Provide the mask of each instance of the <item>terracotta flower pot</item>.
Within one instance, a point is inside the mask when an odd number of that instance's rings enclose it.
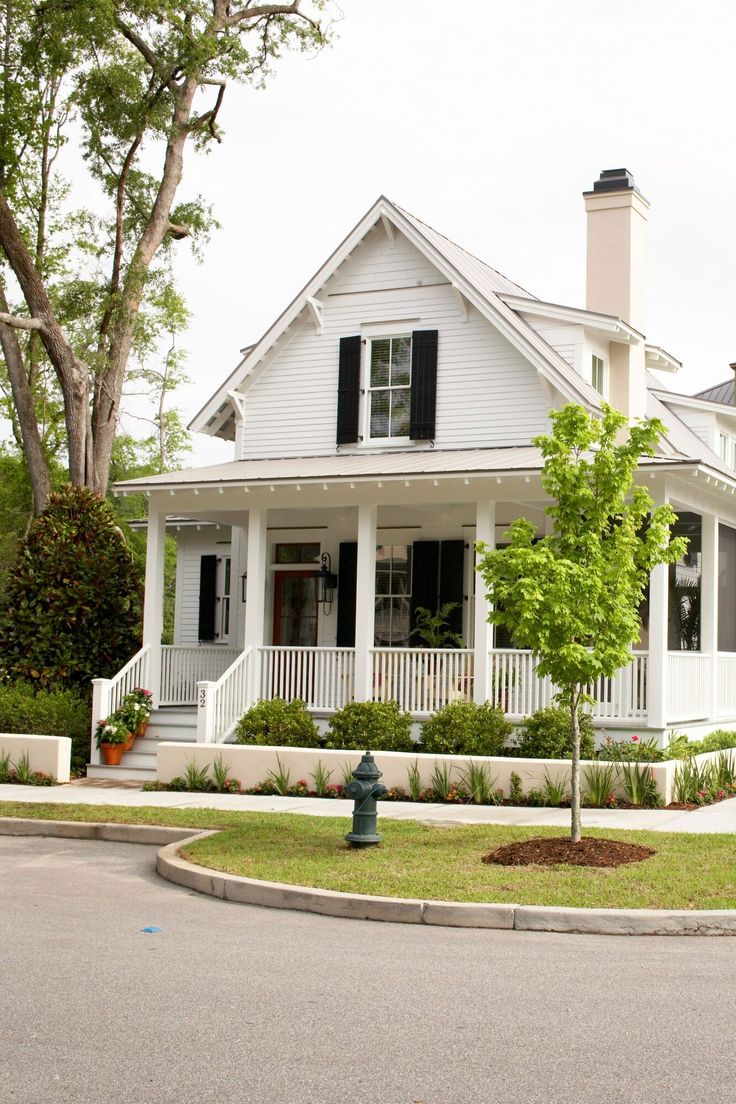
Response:
[[[124,744],[108,744],[102,743],[100,747],[103,759],[105,765],[120,765],[122,755],[124,748]]]
[[[123,753],[128,752],[132,749],[135,737],[136,737],[137,733],[129,732],[127,741],[122,746]]]
[[[147,718],[140,721],[137,728],[135,735],[140,738],[144,736],[147,729],[149,723],[149,719]]]

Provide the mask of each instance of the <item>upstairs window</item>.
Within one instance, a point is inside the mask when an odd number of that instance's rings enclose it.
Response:
[[[340,338],[339,347],[336,438],[337,445],[357,444],[364,440],[370,443],[422,441],[433,441],[435,437],[438,349],[438,330],[416,330],[411,333],[367,338],[357,335]]]
[[[408,439],[410,434],[410,420],[412,341],[411,334],[394,337],[372,339],[370,345],[368,404],[368,434],[371,439]]]
[[[596,355],[592,355],[591,383],[594,388],[605,399],[607,392],[606,365],[604,359]]]

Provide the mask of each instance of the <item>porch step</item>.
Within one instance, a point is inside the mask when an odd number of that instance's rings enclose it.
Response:
[[[163,741],[191,743],[196,742],[196,708],[162,708],[153,711],[144,737],[137,738],[131,751],[124,753],[119,766],[108,766],[101,764],[87,764],[87,778],[124,779],[135,779],[141,782],[156,780],[156,757],[158,744]]]
[[[155,759],[152,767],[135,767],[127,765],[113,766],[87,764],[86,774],[88,778],[134,781],[142,783],[148,781],[156,781]]]

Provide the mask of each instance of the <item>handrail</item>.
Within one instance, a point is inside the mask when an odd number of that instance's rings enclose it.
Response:
[[[93,691],[90,762],[95,763],[99,762],[99,751],[95,744],[94,735],[98,721],[108,716],[118,708],[126,694],[139,686],[147,688],[150,670],[151,644],[145,644],[111,679],[103,678],[92,679]]]
[[[238,720],[254,701],[255,669],[257,654],[253,647],[247,647],[215,682],[202,681],[197,683],[197,740],[205,743],[224,742],[232,732]]]

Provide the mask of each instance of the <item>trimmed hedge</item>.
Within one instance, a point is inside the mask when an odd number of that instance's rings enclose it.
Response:
[[[421,733],[421,751],[436,754],[497,756],[502,755],[505,741],[513,731],[512,725],[506,721],[500,707],[494,707],[488,702],[479,705],[472,702],[458,701],[449,704],[434,713],[423,725]]]
[[[305,702],[298,698],[288,702],[279,698],[260,701],[250,708],[239,720],[235,730],[236,742],[242,744],[249,744],[298,747],[320,747],[319,732],[307,710]]]
[[[91,706],[87,698],[72,690],[39,690],[33,685],[20,681],[0,684],[0,731],[7,733],[45,735],[72,738],[71,767],[72,774],[83,774],[89,760],[91,717]]]
[[[411,716],[401,710],[396,701],[384,702],[351,702],[335,713],[330,720],[325,742],[327,748],[344,750],[401,751],[417,750],[411,735]]]
[[[572,749],[570,728],[571,722],[569,709],[559,706],[552,706],[536,711],[521,727],[517,744],[512,748],[508,749],[507,754],[527,758],[554,759],[572,759]],[[595,759],[595,745],[593,721],[589,714],[579,711],[580,735],[580,755],[582,759]]]

